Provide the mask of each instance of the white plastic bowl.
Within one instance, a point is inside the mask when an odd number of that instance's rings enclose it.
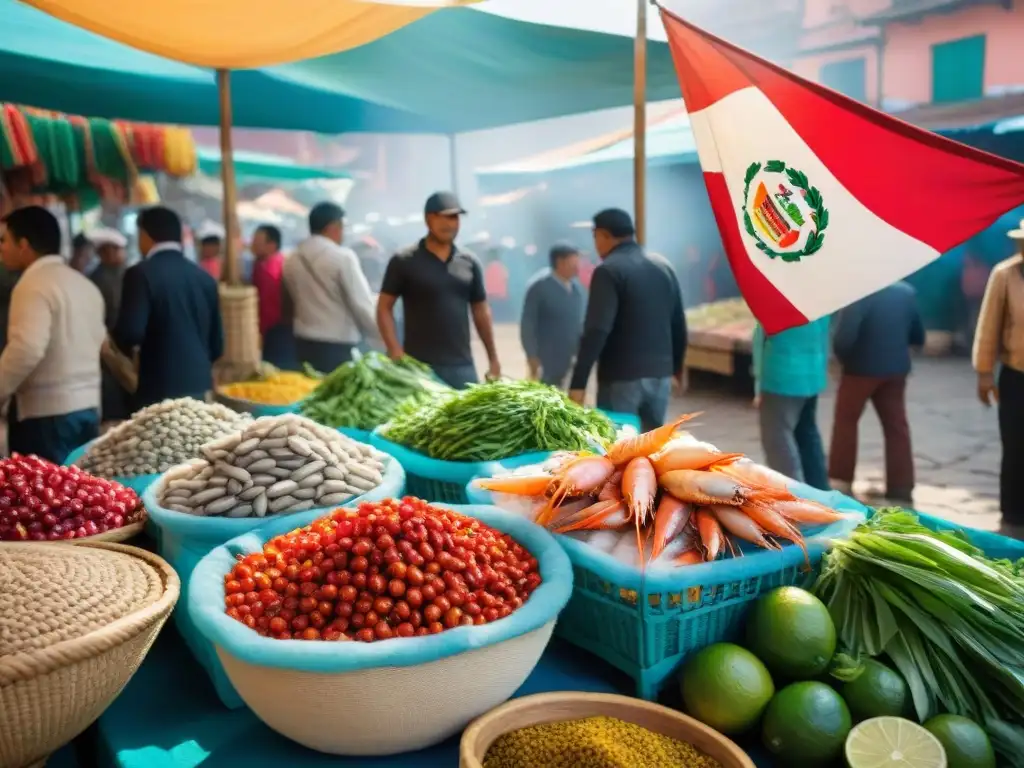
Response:
[[[556,619],[572,593],[572,569],[568,558],[549,532],[515,515],[491,506],[450,506],[512,536],[538,560],[542,582],[527,602],[510,616],[487,625],[455,628],[433,636],[395,639],[373,643],[279,640],[262,637],[224,614],[223,577],[235,563],[235,554],[259,551],[266,540],[295,528],[295,521],[276,521],[213,550],[196,566],[189,583],[188,611],[198,631],[213,643],[229,679],[242,699],[263,722],[284,736],[316,751],[341,755],[387,755],[427,748],[463,730],[472,720],[511,697],[533,671],[551,637]]]

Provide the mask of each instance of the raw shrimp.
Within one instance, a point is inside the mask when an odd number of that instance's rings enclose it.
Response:
[[[565,533],[578,530],[606,530],[620,528],[628,524],[630,517],[624,501],[600,501],[585,508],[569,516],[554,532],[559,533]]]
[[[625,464],[632,459],[640,456],[647,457],[659,450],[671,440],[677,428],[684,423],[701,415],[701,412],[682,415],[674,421],[648,432],[635,436],[622,439],[610,446],[606,454],[608,459],[618,466]]]
[[[797,528],[771,505],[756,501],[743,504],[741,509],[746,514],[763,529],[767,532],[796,544],[804,551],[805,557],[809,566],[809,557],[803,537]]]
[[[766,538],[764,532],[761,527],[737,507],[725,505],[715,505],[708,508],[711,513],[715,516],[722,527],[732,535],[766,549],[780,549],[778,544]]]
[[[687,439],[674,438],[661,449],[650,457],[656,471],[659,476],[669,471],[683,469],[702,470],[718,463],[731,462],[743,457],[743,453],[723,453],[709,443],[697,442]]]
[[[802,499],[798,499],[791,501],[778,501],[772,505],[774,510],[778,512],[788,520],[797,523],[814,525],[831,523],[845,518],[843,514],[822,504],[813,501]]]
[[[703,556],[699,549],[695,548],[690,548],[673,558],[674,565],[679,566],[683,566],[700,564],[704,562]]]
[[[653,543],[651,559],[656,559],[670,542],[676,539],[688,523],[692,513],[692,506],[680,501],[667,492],[664,492],[657,508],[654,518]]]
[[[504,476],[479,479],[474,482],[476,486],[485,490],[519,496],[543,496],[551,484],[553,479],[551,475],[508,475]]]
[[[713,467],[714,471],[721,472],[739,481],[750,485],[776,489],[784,491],[789,489],[790,478],[780,473],[746,458],[727,464],[718,464]]]
[[[663,488],[682,501],[701,505],[720,504],[738,506],[746,502],[764,499],[793,498],[792,494],[778,490],[749,486],[720,473],[695,470],[673,470],[659,476],[659,482]]]
[[[720,524],[714,515],[706,509],[700,508],[694,514],[695,524],[701,539],[706,555],[706,561],[714,561],[720,552],[724,541],[724,536]]]
[[[616,470],[604,485],[598,495],[598,500],[602,501],[611,499],[618,500],[622,498],[621,484],[623,475],[622,471]]]
[[[653,467],[649,459],[643,456],[639,456],[630,460],[623,473],[622,487],[623,495],[636,528],[638,552],[642,553],[644,540],[643,529],[647,522],[647,518],[651,515],[658,490],[658,481]]]
[[[615,471],[613,463],[605,457],[593,455],[583,455],[564,465],[555,476],[548,505],[538,513],[536,523],[546,526],[550,521],[554,508],[569,496],[587,495],[599,491]]]

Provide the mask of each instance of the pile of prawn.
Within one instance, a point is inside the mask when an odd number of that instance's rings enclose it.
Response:
[[[688,414],[650,432],[618,440],[602,455],[580,452],[563,452],[532,474],[500,476],[475,481],[478,487],[497,493],[534,498],[540,502],[534,521],[558,533],[618,530],[634,526],[640,567],[661,558],[680,566],[712,561],[727,552],[737,556],[736,538],[767,549],[781,549],[780,540],[792,542],[807,552],[799,525],[823,525],[843,519],[842,514],[826,506],[794,496],[788,486],[788,478],[750,460],[740,453],[725,453],[679,429],[700,413]]]

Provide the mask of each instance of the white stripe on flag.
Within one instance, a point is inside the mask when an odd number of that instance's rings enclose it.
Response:
[[[728,186],[737,223],[754,265],[810,320],[827,315],[918,270],[940,255],[936,250],[886,223],[852,196],[761,91],[752,87],[731,93],[710,106],[689,115],[704,173],[722,172]],[[773,159],[804,173],[810,185],[817,188],[830,217],[822,248],[798,262],[785,262],[779,257],[772,258],[757,248],[757,240],[748,234],[743,223],[745,175],[750,164],[757,162],[763,165]],[[880,175],[876,182],[884,189],[900,172],[894,167],[889,175]]]

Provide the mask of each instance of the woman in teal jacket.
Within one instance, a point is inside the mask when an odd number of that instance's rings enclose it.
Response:
[[[759,323],[755,329],[753,343],[753,374],[755,385],[755,403],[759,408],[761,439],[768,466],[794,479],[824,490],[829,490],[827,467],[822,440],[818,429],[816,415],[818,397],[827,386],[830,339],[830,320],[826,317],[768,337]]]

